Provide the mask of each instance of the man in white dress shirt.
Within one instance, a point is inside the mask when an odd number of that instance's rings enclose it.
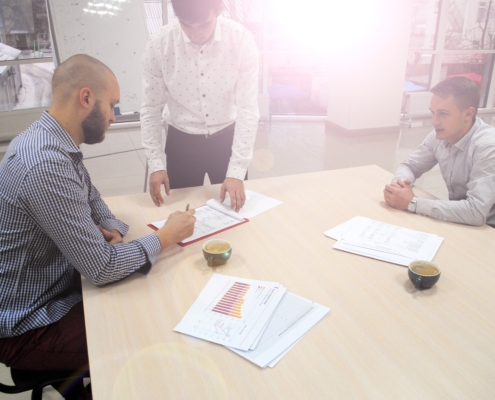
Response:
[[[412,153],[406,161],[400,165],[395,174],[392,183],[385,186],[384,195],[386,203],[395,208],[429,216],[440,220],[478,226],[486,223],[495,228],[495,128],[483,122],[480,118],[476,118],[480,95],[478,88],[475,83],[463,77],[454,77],[441,82],[430,90],[433,94],[430,106],[434,130],[430,133],[416,151]],[[412,186],[415,180],[434,167],[438,163],[449,192],[449,200],[435,200],[417,197],[413,193]]]
[[[141,111],[142,135],[150,170],[150,195],[157,206],[164,202],[160,191],[163,184],[167,196],[171,189],[202,185],[207,172],[212,184],[222,183],[220,197],[222,201],[229,193],[232,208],[237,211],[244,205],[245,197],[243,181],[247,175],[247,169],[253,155],[253,149],[259,116],[257,101],[258,89],[258,51],[252,35],[239,23],[222,17],[223,0],[171,0],[178,20],[167,25],[148,42],[143,58],[143,103]],[[164,143],[162,135],[162,118],[167,128]]]

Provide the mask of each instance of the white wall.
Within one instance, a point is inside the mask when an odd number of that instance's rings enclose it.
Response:
[[[412,0],[366,0],[373,3],[374,9],[373,18],[369,22],[367,31],[361,39],[335,54],[335,61],[330,73],[330,94],[327,117],[328,121],[349,131],[374,128],[395,127],[399,125],[409,41],[412,12]]]

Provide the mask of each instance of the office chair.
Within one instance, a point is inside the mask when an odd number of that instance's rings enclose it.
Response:
[[[77,374],[73,371],[30,371],[11,369],[11,375],[15,385],[11,386],[0,383],[0,393],[13,394],[20,393],[32,390],[31,400],[42,400],[43,389],[47,386],[52,386],[64,396],[65,400],[76,400],[81,392],[84,391],[83,378],[89,377],[89,371],[86,371],[82,374]]]

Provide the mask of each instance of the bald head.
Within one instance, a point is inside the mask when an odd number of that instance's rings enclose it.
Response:
[[[79,92],[83,88],[89,88],[97,97],[102,90],[107,89],[110,81],[116,79],[112,71],[104,64],[95,58],[80,53],[69,58],[58,66],[55,71],[52,80],[53,102],[66,102],[75,92]]]

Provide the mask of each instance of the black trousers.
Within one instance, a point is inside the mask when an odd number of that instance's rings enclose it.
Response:
[[[223,183],[226,177],[228,166],[232,152],[232,148],[235,125],[234,123],[209,137],[202,135],[189,134],[181,131],[169,125],[168,130],[165,148],[165,152],[167,159],[167,172],[169,179],[170,188],[174,189],[197,186],[203,185],[205,174],[207,173],[212,184]]]

